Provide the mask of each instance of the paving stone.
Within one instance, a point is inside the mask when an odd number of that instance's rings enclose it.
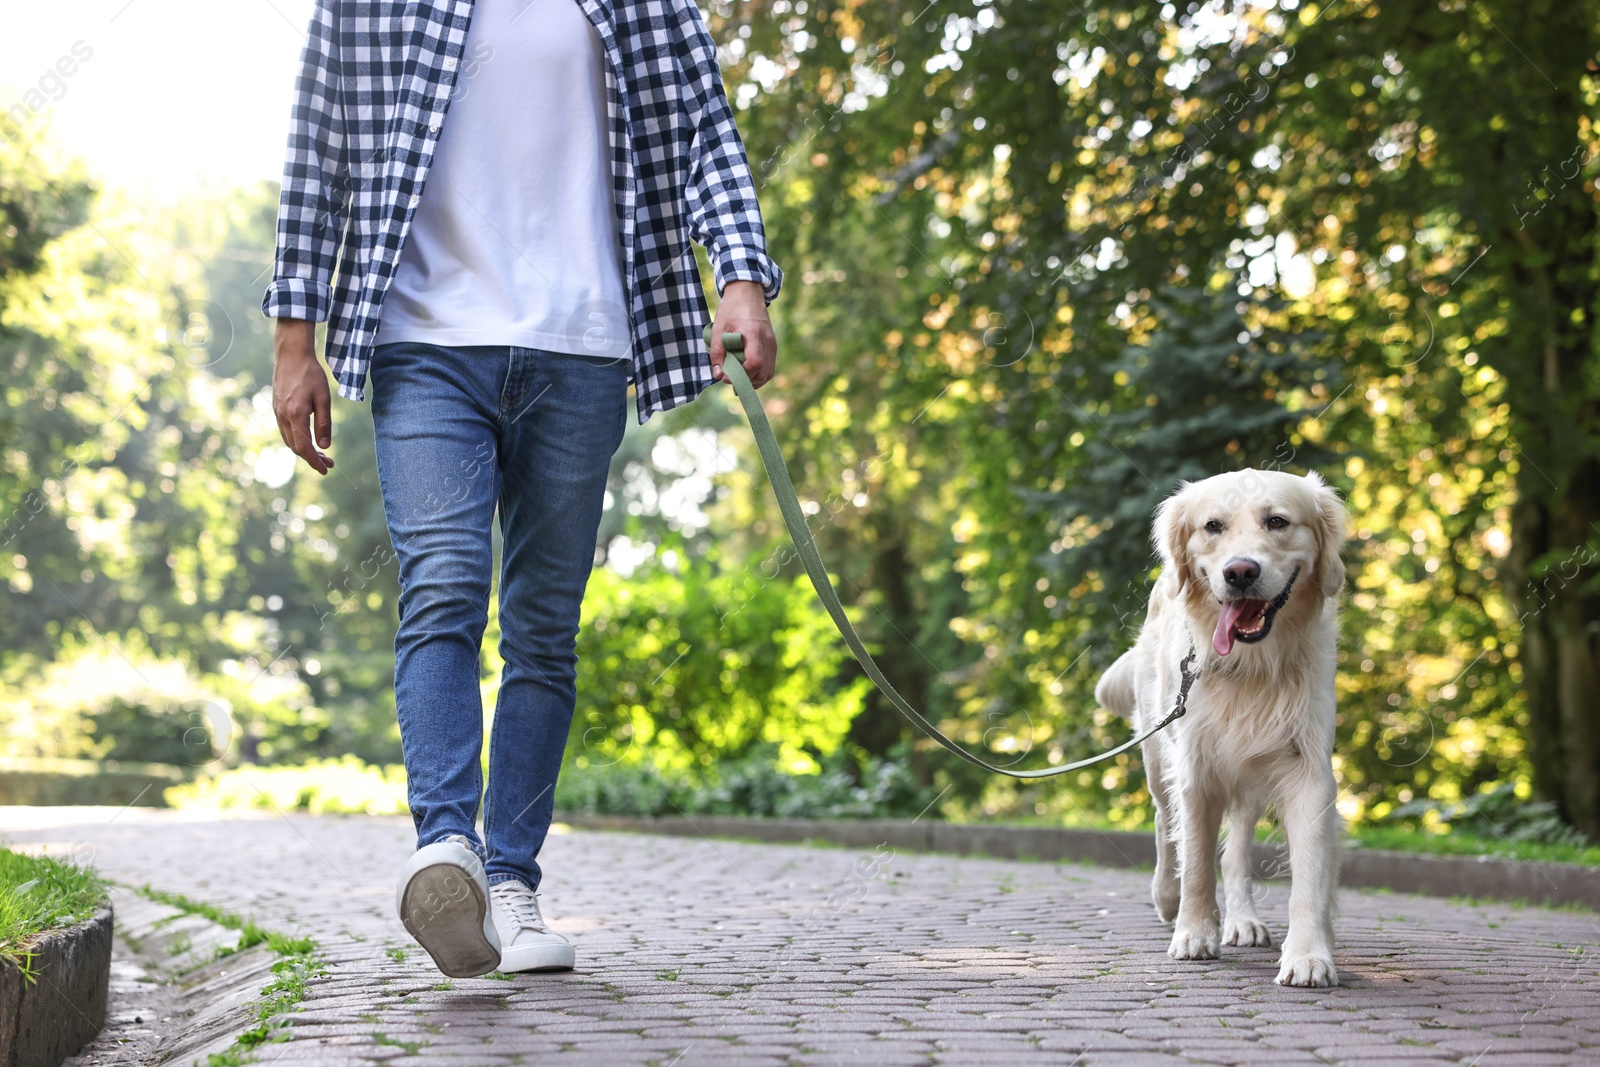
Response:
[[[1312,1053],[1257,1047],[1235,1047],[1227,1049],[1212,1049],[1209,1045],[1191,1046],[1185,1045],[1182,1052],[1187,1060],[1197,1063],[1228,1065],[1267,1064],[1274,1066],[1284,1064],[1319,1064],[1325,1062]]]
[[[1041,1067],[1073,1067],[1074,1061],[1081,1061],[1081,1056],[1070,1056],[1064,1053],[1051,1053],[1034,1050],[1024,1054],[1008,1050],[991,1052],[970,1052],[959,1051],[940,1053],[935,1061],[939,1067],[1011,1067],[1019,1062],[1026,1062],[1031,1065],[1037,1064]]]
[[[885,875],[859,883],[865,851],[585,832],[552,835],[542,859],[546,916],[577,943],[580,969],[570,974],[443,982],[392,915],[393,878],[413,846],[409,820],[249,813],[224,818],[141,809],[0,809],[0,834],[21,846],[92,847],[105,874],[125,885],[152,885],[318,941],[329,975],[310,982],[292,1023],[259,1061],[284,1067],[512,1064],[797,1067],[864,1064],[868,1067],[1171,1067],[1178,1064],[1512,1067],[1594,1063],[1600,1038],[1600,924],[1592,914],[1341,891],[1337,959],[1346,985],[1329,991],[1278,988],[1275,951],[1225,949],[1222,960],[1178,963],[1164,955],[1170,932],[1150,911],[1147,876],[1122,870],[895,853]],[[1263,917],[1281,940],[1287,895],[1275,884],[1264,893]],[[73,1067],[144,1064],[151,1040],[127,1040],[140,1057],[84,1056]],[[131,980],[112,987],[112,1017],[139,996]],[[189,952],[209,952],[217,931],[197,923]],[[219,1052],[231,1036],[206,1032],[185,1046]],[[119,941],[118,966],[135,969],[144,958]],[[271,958],[239,963],[264,970]]]

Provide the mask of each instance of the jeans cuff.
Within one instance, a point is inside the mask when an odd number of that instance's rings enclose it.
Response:
[[[418,849],[430,844],[439,843],[451,837],[458,836],[466,838],[468,843],[467,847],[477,858],[479,862],[486,865],[488,861],[487,849],[474,833],[464,833],[460,831],[453,830],[438,834],[431,840],[426,842],[419,840]]]
[[[491,887],[510,881],[518,882],[525,886],[532,892],[537,892],[537,886],[532,885],[525,879],[519,876],[512,874],[494,874],[488,876],[488,882]]]

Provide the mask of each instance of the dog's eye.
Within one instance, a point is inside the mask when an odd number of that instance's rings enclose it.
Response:
[[[1206,522],[1204,528],[1206,532],[1213,534],[1218,534],[1224,531],[1224,525],[1221,521],[1213,519]]]
[[[1281,516],[1274,515],[1267,518],[1265,524],[1269,530],[1278,530],[1286,528],[1290,525],[1289,520]]]

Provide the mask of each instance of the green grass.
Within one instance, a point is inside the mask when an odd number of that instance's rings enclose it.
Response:
[[[319,959],[308,953],[286,956],[273,965],[274,980],[260,990],[261,999],[256,1006],[258,1022],[255,1026],[236,1037],[236,1044],[247,1050],[271,1040],[280,1039],[275,1033],[278,1017],[290,1011],[305,996],[305,985],[309,978],[326,973]]]
[[[1501,858],[1600,866],[1600,846],[1575,846],[1507,840],[1503,838],[1487,838],[1458,831],[1441,834],[1400,828],[1371,826],[1354,828],[1348,836],[1351,847],[1390,850],[1442,855],[1484,855]]]
[[[263,944],[280,957],[270,969],[274,979],[259,990],[259,998],[252,1006],[256,1021],[254,1025],[237,1036],[234,1045],[223,1052],[208,1055],[206,1067],[234,1067],[253,1062],[253,1052],[260,1044],[284,1038],[278,1031],[279,1020],[304,998],[308,979],[327,973],[312,938],[296,938],[260,927],[254,922],[207,903],[145,885],[137,891],[149,899],[204,918],[240,933],[239,941],[230,949],[219,949],[218,958]]]
[[[264,943],[277,954],[284,956],[310,954],[316,946],[311,938],[294,938],[261,928],[252,920],[242,918],[210,904],[193,900],[182,895],[158,890],[147,884],[139,889],[139,893],[149,899],[178,909],[184,912],[201,916],[226,928],[240,931],[240,939],[232,949],[218,950],[218,958]]]
[[[71,926],[91,918],[106,899],[106,884],[92,871],[47,858],[28,856],[0,847],[0,958],[12,962],[31,978],[32,953],[28,946],[42,933]]]
[[[1347,835],[1347,847],[1440,855],[1489,856],[1504,859],[1600,866],[1600,845],[1578,846],[1490,838],[1459,830],[1439,833],[1389,826],[1368,825],[1349,828]],[[996,826],[1063,827],[1059,819],[1042,817],[1035,819],[1016,819],[992,824]],[[1063,828],[1112,830],[1151,833],[1154,826],[1096,826],[1082,824]],[[1257,841],[1284,841],[1282,828],[1263,824],[1256,832]],[[797,844],[823,849],[850,849],[855,847],[817,839],[809,839]],[[1066,860],[1060,862],[1081,863],[1086,861]],[[745,838],[755,844],[761,839]],[[1149,870],[1135,865],[1136,870]]]
[[[403,1041],[382,1033],[373,1033],[371,1036],[378,1045],[383,1046],[398,1047],[411,1054],[415,1054],[430,1043],[424,1040],[414,1041]]]
[[[1543,862],[1556,862],[1600,866],[1600,845],[1580,846],[1509,840],[1498,836],[1487,836],[1458,829],[1439,833],[1393,826],[1368,825],[1352,827],[1348,832],[1348,847],[1443,855],[1487,856]],[[1014,818],[994,825],[1059,827],[1063,825],[1058,817]],[[1085,822],[1068,828],[1113,831],[1153,832],[1153,825],[1097,825]],[[1257,840],[1284,840],[1282,828],[1263,824],[1256,832]]]

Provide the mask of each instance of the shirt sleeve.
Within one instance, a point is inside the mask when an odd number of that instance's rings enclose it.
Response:
[[[689,157],[690,172],[687,193],[691,237],[708,250],[719,295],[729,281],[746,280],[761,283],[767,303],[777,298],[783,279],[782,271],[767,253],[765,234],[751,171],[722,82],[714,44],[702,16],[692,0],[679,0],[679,16],[687,49],[685,93],[692,129]]]
[[[339,0],[316,0],[295,88],[278,215],[274,277],[265,294],[262,309],[268,317],[326,321],[332,306],[332,281],[340,243],[349,218],[350,180],[344,157],[344,127],[341,98],[337,32]]]

